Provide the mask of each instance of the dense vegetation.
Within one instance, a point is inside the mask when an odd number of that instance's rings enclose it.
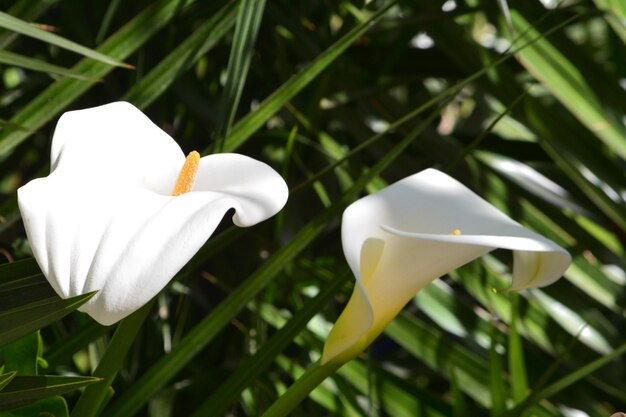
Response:
[[[0,408],[7,416],[68,415],[82,396],[91,395],[88,407],[104,416],[260,416],[319,355],[324,339],[350,295],[354,281],[341,251],[340,222],[342,210],[356,198],[426,168],[435,167],[455,177],[516,220],[568,249],[574,262],[563,278],[550,287],[509,293],[511,255],[499,250],[426,286],[363,355],[345,365],[290,414],[296,416],[607,416],[626,409],[625,237],[626,233],[626,6],[622,0],[522,1],[453,0],[447,1],[202,1],[184,0],[135,1],[1,0],[0,65],[3,87],[0,91],[0,341]],[[115,327],[103,327],[75,309],[79,300],[59,300],[33,260],[17,206],[16,188],[48,173],[50,142],[56,121],[63,112],[120,100],[130,101],[179,142],[184,151],[239,152],[269,163],[286,179],[291,191],[288,205],[277,216],[249,229],[233,227],[228,214],[216,234],[153,303]],[[99,390],[91,377],[111,341],[131,347],[125,358],[110,354],[95,375],[114,379],[111,390]],[[90,50],[57,42],[50,33],[75,42]]]

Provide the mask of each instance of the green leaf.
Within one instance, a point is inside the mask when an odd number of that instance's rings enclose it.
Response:
[[[29,21],[34,21],[36,20],[59,0],[48,0],[44,1],[36,0],[19,0],[14,2],[6,12],[10,15],[14,17]],[[18,33],[4,29],[0,29],[0,49],[6,49],[15,39],[18,35]]]
[[[254,46],[265,8],[265,0],[242,0],[239,9],[233,42],[231,48],[226,75],[226,82],[221,101],[221,115],[216,134],[218,141],[223,142],[224,136],[228,134],[234,119],[243,90],[254,51]],[[222,146],[218,145],[218,149]]]
[[[43,275],[36,275],[31,277],[23,278],[0,284],[0,313],[10,311],[28,305],[37,305],[58,297],[53,289]]]
[[[4,373],[0,375],[0,391],[2,391],[10,382],[16,375],[16,371],[11,371],[13,372]]]
[[[118,66],[128,68],[134,68],[127,64],[120,62],[115,59],[100,52],[87,48],[67,39],[61,37],[53,33],[40,29],[24,21],[0,11],[0,27],[49,43],[74,52],[112,66]]]
[[[65,76],[82,80],[100,81],[93,78],[79,73],[75,71],[58,66],[39,60],[20,55],[6,50],[0,50],[0,63],[37,71]]]
[[[97,292],[93,292],[77,296],[63,300],[56,296],[38,303],[26,304],[0,313],[0,347],[5,346],[10,343],[67,315],[78,308],[92,297]]]
[[[96,43],[100,43],[104,39],[107,32],[111,24],[113,18],[120,4],[121,0],[113,0],[109,2],[109,3],[105,13],[102,19],[101,25],[96,36]]]
[[[99,378],[87,377],[53,376],[15,376],[5,387],[0,393],[0,411],[6,411],[26,406],[44,398],[65,393],[98,382]]]
[[[4,347],[0,348],[0,366],[6,371],[14,371],[21,375],[37,375],[37,368],[40,349],[40,339],[39,332],[34,332]]]
[[[8,283],[12,281],[41,274],[41,271],[37,263],[34,258],[26,259],[0,265],[0,284]]]

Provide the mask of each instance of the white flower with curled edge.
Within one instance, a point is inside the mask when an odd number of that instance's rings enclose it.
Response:
[[[321,364],[341,364],[355,357],[373,341],[421,288],[442,275],[497,248],[513,250],[513,266],[512,289],[516,290],[547,285],[560,278],[571,262],[571,257],[566,251],[551,241],[515,222],[453,178],[437,170],[428,169],[404,179],[376,193],[363,198],[349,206],[343,214],[342,227],[342,240],[344,253],[357,281],[350,300],[329,335],[324,347]]]
[[[110,325],[134,312],[159,293],[210,237],[227,211],[234,207],[233,223],[241,227],[251,226],[276,214],[285,204],[288,194],[287,186],[279,174],[266,164],[240,154],[215,154],[200,158],[194,151],[186,158],[177,143],[148,119],[142,112],[129,103],[117,102],[98,107],[65,113],[58,122],[52,142],[50,175],[30,182],[18,190],[19,206],[33,253],[44,274],[59,296],[64,298],[99,290],[81,309],[103,325]]]

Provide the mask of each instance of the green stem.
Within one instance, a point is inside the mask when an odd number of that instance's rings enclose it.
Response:
[[[92,376],[101,377],[102,381],[87,387],[72,411],[71,417],[95,417],[100,414],[105,404],[111,397],[109,388],[111,385],[128,352],[134,341],[139,330],[152,307],[154,299],[140,309],[121,321],[116,330],[105,352]]]
[[[274,402],[270,408],[266,410],[262,417],[282,417],[286,416],[299,405],[302,400],[306,397],[329,376],[333,374],[338,369],[344,364],[342,363],[328,363],[322,366],[319,361],[315,363],[290,386],[287,391]]]

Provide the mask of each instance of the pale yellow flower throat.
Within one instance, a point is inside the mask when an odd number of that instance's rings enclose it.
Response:
[[[188,155],[180,172],[172,194],[174,197],[191,191],[195,182],[196,175],[199,167],[200,155],[197,151],[192,151]]]

